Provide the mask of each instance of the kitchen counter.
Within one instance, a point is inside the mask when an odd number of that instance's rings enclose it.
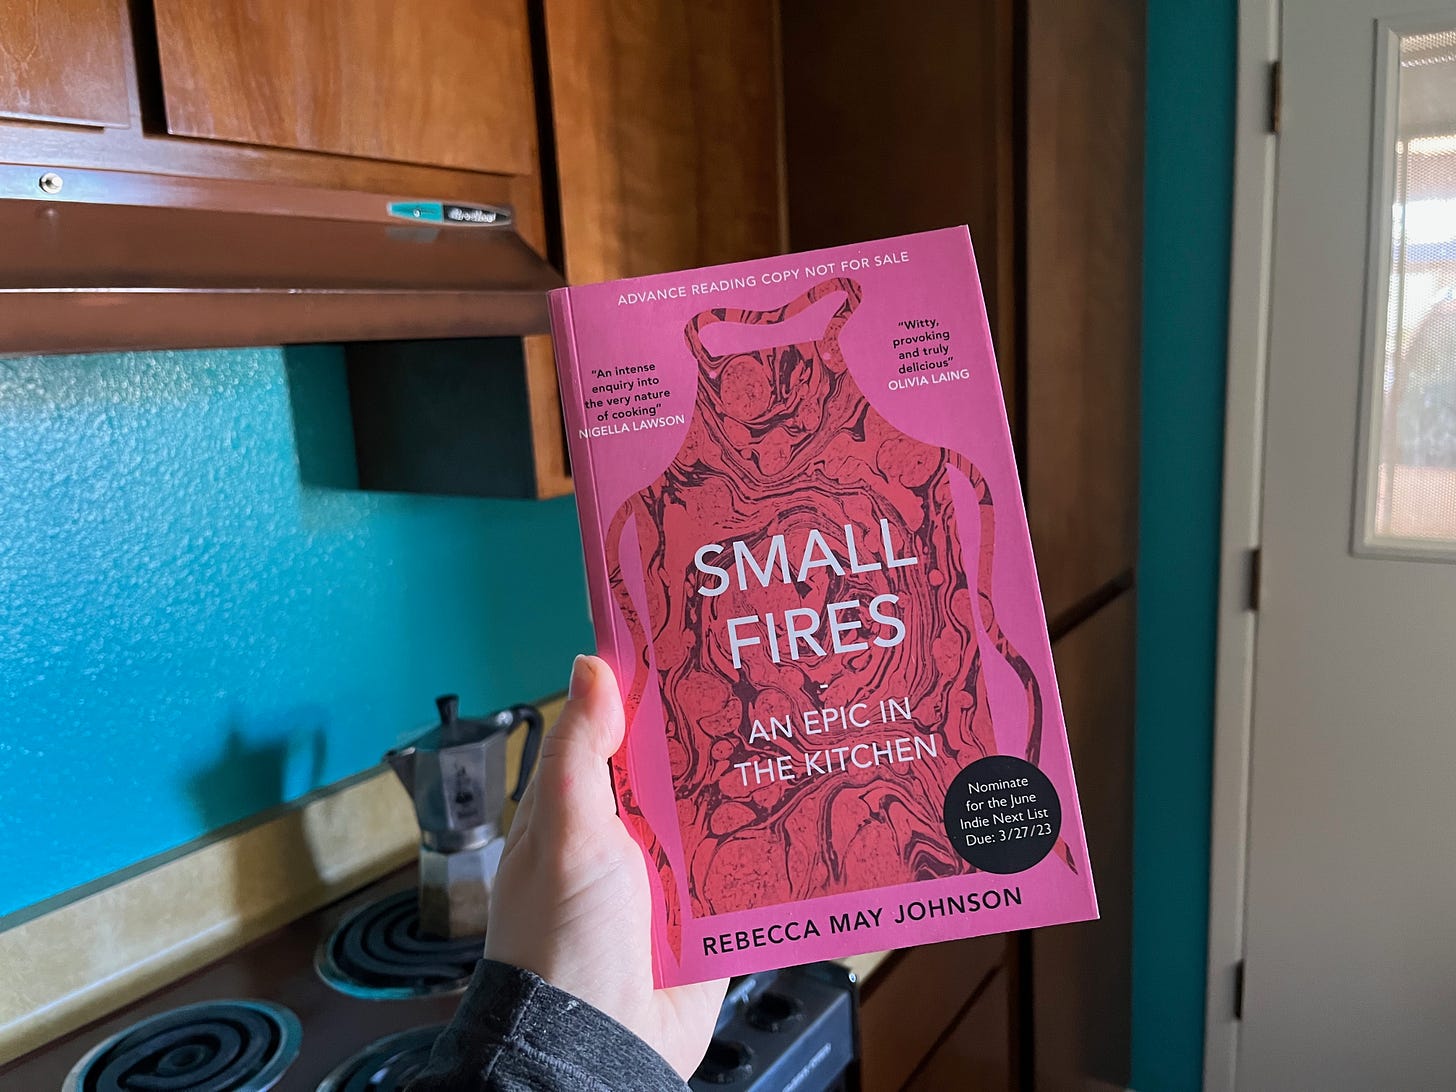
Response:
[[[5,1063],[195,971],[301,917],[359,889],[415,859],[418,836],[413,810],[391,771],[378,769],[232,828],[0,922],[0,1017],[0,1064]],[[875,973],[890,953],[880,952],[840,960],[862,983]],[[525,733],[516,732],[508,745],[507,768],[516,769]],[[565,701],[560,697],[538,703],[548,725],[553,724]],[[508,802],[504,819],[509,823],[515,808]]]
[[[322,909],[303,916],[244,948],[9,1064],[0,1064],[0,1087],[57,1088],[72,1080],[82,1087],[144,1084],[147,1074],[166,1077],[177,1088],[208,1075],[217,1087],[266,1086],[281,1092],[313,1092],[316,1088],[395,1087],[421,1063],[441,1026],[452,1018],[479,956],[481,938],[429,939],[420,932],[415,869],[411,864]],[[853,1027],[845,980],[791,972],[742,980],[726,1011],[719,1052],[750,1041],[765,1073],[781,1060],[792,1067],[828,1049],[842,1063],[851,1058]],[[818,1015],[769,1027],[755,1021],[753,998],[762,994],[768,1003]]]

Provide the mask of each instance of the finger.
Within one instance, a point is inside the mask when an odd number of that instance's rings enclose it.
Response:
[[[509,852],[525,835],[529,827],[531,815],[534,809],[537,794],[535,790],[536,778],[528,782],[526,790],[513,815],[502,852]]]
[[[595,656],[578,656],[573,666],[568,700],[555,727],[543,741],[535,782],[538,798],[531,810],[531,818],[557,822],[570,818],[596,825],[616,812],[607,761],[620,745],[626,727],[616,680],[607,664]]]

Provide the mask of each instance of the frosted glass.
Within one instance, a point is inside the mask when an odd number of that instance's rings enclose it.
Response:
[[[1456,546],[1456,29],[1432,33],[1409,34],[1399,37],[1394,134],[1385,134],[1393,172],[1388,280],[1373,287],[1386,293],[1383,361],[1375,360],[1379,381],[1372,418],[1373,458],[1367,463],[1367,545]]]

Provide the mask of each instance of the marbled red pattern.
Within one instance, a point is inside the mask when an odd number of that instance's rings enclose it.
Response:
[[[970,761],[996,752],[981,648],[1005,661],[1024,691],[1022,758],[1038,761],[1044,712],[1041,684],[996,621],[992,590],[996,508],[984,477],[965,455],[912,438],[893,427],[873,408],[846,367],[838,337],[862,300],[855,280],[825,280],[775,312],[717,309],[695,316],[684,332],[699,369],[695,408],[685,440],[667,471],[619,508],[605,537],[611,585],[632,637],[628,714],[630,726],[655,670],[663,706],[692,913],[696,917],[972,871],[947,842],[940,809],[951,778]],[[823,612],[827,603],[870,598],[894,592],[907,637],[897,646],[772,662],[763,644],[745,650],[741,669],[733,667],[726,619],[804,606]],[[843,560],[844,524],[853,525],[862,560],[881,559],[881,520],[887,520],[897,556],[917,556],[918,565],[855,574],[818,567],[803,581],[702,596],[693,553],[706,542],[745,541],[762,560],[774,534],[785,534],[792,569],[796,569],[808,531],[818,529]],[[804,751],[915,734],[933,741],[937,758],[747,785],[733,764],[786,753],[802,771]],[[893,697],[910,701],[911,721],[749,743],[752,722],[811,709]],[[703,345],[703,332],[718,322],[761,326],[768,341],[775,325],[836,294],[843,299],[819,336],[809,341],[714,357]],[[681,911],[672,863],[635,804],[625,755],[614,766],[625,817],[656,866],[667,904],[667,932],[675,955],[680,950]],[[623,565],[641,565],[646,621],[627,590]],[[975,514],[956,510],[950,483],[962,474],[976,499]],[[620,548],[628,521],[634,524],[640,551],[625,559]],[[979,542],[971,571],[962,548],[962,527]],[[869,639],[882,630],[864,613],[865,626],[849,639]]]

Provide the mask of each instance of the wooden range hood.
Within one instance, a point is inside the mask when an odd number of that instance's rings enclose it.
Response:
[[[189,179],[121,172],[67,169],[39,187],[35,169],[0,165],[0,354],[147,348],[197,348],[326,341],[529,335],[548,331],[545,293],[564,281],[514,230],[510,209],[415,201],[408,195],[379,195],[248,182]]]

